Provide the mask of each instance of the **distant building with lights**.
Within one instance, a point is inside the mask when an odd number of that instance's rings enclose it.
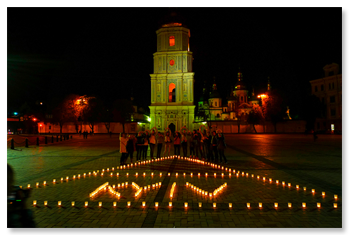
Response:
[[[157,52],[153,53],[154,65],[154,73],[150,74],[151,80],[151,101],[150,110],[151,126],[163,131],[169,127],[172,131],[179,130],[184,126],[190,129],[193,129],[194,116],[195,112],[194,97],[194,73],[192,70],[192,53],[189,46],[190,30],[180,23],[172,22],[173,23],[164,24],[160,29],[156,31],[157,37]]]
[[[254,90],[250,93],[243,81],[243,75],[240,69],[237,75],[237,81],[234,87],[232,86],[228,97],[226,97],[227,103],[223,103],[222,95],[218,91],[215,76],[214,78],[212,87],[212,91],[208,94],[207,89],[203,87],[203,92],[199,100],[198,104],[198,108],[196,118],[196,122],[211,121],[221,121],[238,120],[239,117],[243,115],[248,115],[250,111],[254,108],[260,108],[261,98],[255,95]],[[269,81],[267,90],[269,91],[270,87]]]
[[[310,81],[312,92],[312,94],[318,97],[325,108],[323,115],[325,117],[316,119],[315,128],[316,131],[333,131],[341,132],[342,128],[342,74],[339,74],[339,64],[334,63],[324,66],[323,68],[325,75],[325,77]]]

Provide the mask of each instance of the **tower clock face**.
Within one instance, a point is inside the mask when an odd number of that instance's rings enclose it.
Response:
[[[169,64],[171,65],[169,66],[173,66],[175,63],[175,61],[174,60],[170,60]]]

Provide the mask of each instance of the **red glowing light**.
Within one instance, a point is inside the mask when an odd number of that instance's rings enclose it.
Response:
[[[175,63],[175,61],[174,60],[170,60],[169,64],[171,65],[169,66],[173,66]]]
[[[170,36],[169,39],[169,46],[174,46],[175,44],[175,37],[174,36]]]

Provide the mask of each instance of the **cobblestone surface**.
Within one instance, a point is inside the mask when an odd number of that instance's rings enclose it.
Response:
[[[16,183],[26,188],[29,183],[33,189],[27,204],[33,210],[37,227],[72,228],[111,228],[118,227],[129,228],[152,227],[158,228],[191,227],[288,228],[330,227],[335,228],[342,227],[342,136],[332,135],[320,135],[316,143],[310,135],[247,135],[226,135],[228,146],[225,153],[229,163],[215,167],[207,163],[190,161],[183,158],[173,158],[130,166],[119,170],[119,142],[117,136],[89,136],[87,140],[73,134],[73,140],[64,141],[53,144],[34,146],[7,151],[7,161],[15,170]],[[90,193],[106,182],[122,195],[119,199],[108,192],[103,191],[93,198],[88,197]],[[226,183],[227,185],[214,197],[205,196],[199,189],[210,193]],[[147,189],[142,191],[139,196],[135,197],[136,189],[132,186],[132,182]],[[187,182],[199,188],[198,191],[186,186]],[[172,199],[170,193],[174,181],[176,185]],[[33,200],[37,200],[37,206],[33,207]],[[161,186],[152,186],[161,181]],[[332,203],[337,203],[338,208],[334,208]],[[338,199],[334,200],[334,194],[338,194]],[[321,207],[317,208],[317,202],[321,203]],[[306,203],[306,207],[302,209],[302,203]],[[189,207],[183,206],[186,201]],[[47,181],[46,187],[42,181]],[[327,194],[322,197],[321,192]],[[290,209],[288,203],[293,204]],[[59,207],[58,200],[62,203]],[[75,206],[70,205],[75,201]],[[48,205],[44,206],[46,200]]]

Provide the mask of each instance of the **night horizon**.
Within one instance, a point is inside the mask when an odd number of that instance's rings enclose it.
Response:
[[[236,82],[239,66],[249,90],[255,89],[255,94],[266,89],[267,77],[270,77],[272,89],[277,89],[286,95],[286,100],[292,111],[297,112],[298,106],[303,103],[303,99],[310,91],[309,81],[324,76],[322,68],[326,65],[334,62],[339,64],[341,73],[342,58],[341,27],[341,8],[8,8],[8,111],[12,112],[19,108],[25,101],[34,102],[38,100],[49,101],[52,96],[64,96],[69,94],[88,95],[95,95],[107,100],[115,98],[129,98],[132,91],[136,103],[145,108],[150,104],[150,81],[149,76],[153,71],[153,55],[156,51],[156,31],[170,16],[173,11],[180,15],[191,32],[190,49],[193,53],[193,67],[195,81],[194,94],[196,103],[202,92],[203,81],[209,89],[215,76],[220,95],[225,99],[231,88]],[[324,32],[332,26],[331,34]],[[328,17],[322,17],[327,13]]]

